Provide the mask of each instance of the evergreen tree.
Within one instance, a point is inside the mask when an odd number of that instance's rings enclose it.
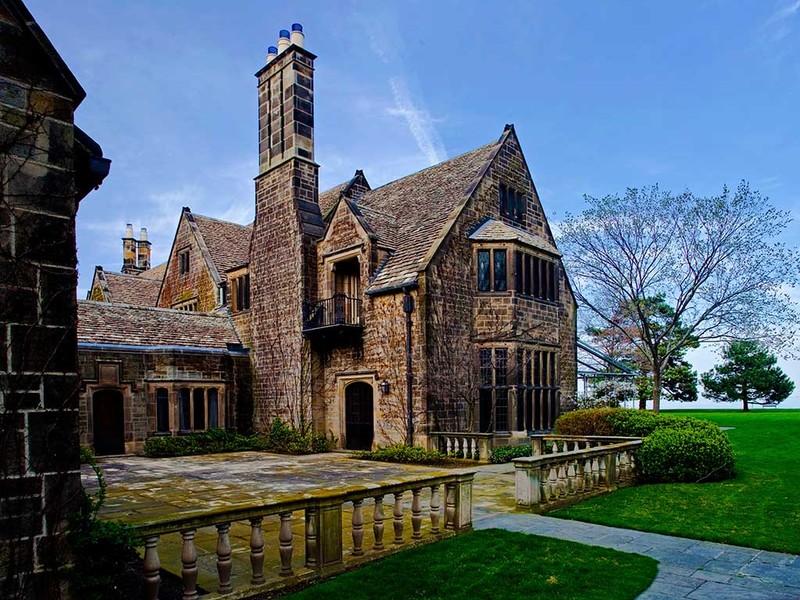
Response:
[[[717,401],[733,402],[742,401],[743,411],[749,411],[749,404],[763,405],[780,403],[788,397],[796,386],[777,364],[777,358],[766,350],[762,344],[756,341],[741,341],[729,343],[723,354],[723,362],[701,377],[705,395]]]

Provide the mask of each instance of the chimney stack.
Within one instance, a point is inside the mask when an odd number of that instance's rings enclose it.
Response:
[[[299,23],[293,23],[291,27],[291,31],[290,38],[291,43],[298,46],[302,48],[304,45],[304,35],[302,25]]]
[[[139,271],[144,271],[150,269],[151,249],[151,244],[148,240],[147,229],[143,227],[140,231],[139,239],[137,242],[137,262]]]
[[[134,236],[132,223],[128,223],[125,230],[125,234],[122,239],[123,243],[123,260],[122,273],[132,274],[137,272],[137,243]]]
[[[290,36],[290,32],[287,30],[280,30],[279,34],[278,47],[277,45],[279,55],[291,45]]]

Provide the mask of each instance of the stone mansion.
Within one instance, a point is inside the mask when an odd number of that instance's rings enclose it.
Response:
[[[574,396],[576,385],[576,303],[513,125],[506,125],[498,139],[467,153],[373,189],[363,171],[330,190],[319,192],[314,140],[314,55],[304,47],[303,28],[295,23],[269,51],[266,64],[258,73],[259,171],[255,179],[255,221],[245,226],[182,210],[167,262],[152,267],[146,231],[136,237],[130,226],[123,237],[123,265],[119,274],[97,266],[87,300],[78,302],[78,345],[81,376],[81,440],[103,455],[139,451],[146,438],[218,427],[263,430],[276,417],[335,436],[342,448],[359,449],[408,440],[425,446],[434,431],[493,432],[498,443],[551,427],[562,403]]]

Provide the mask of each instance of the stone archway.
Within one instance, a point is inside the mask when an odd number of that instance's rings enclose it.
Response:
[[[123,394],[117,390],[103,389],[93,392],[92,399],[93,443],[95,454],[102,455],[125,454],[124,428],[124,407]]]
[[[353,450],[370,450],[374,439],[373,392],[372,386],[363,382],[355,382],[348,385],[345,389],[345,432],[346,448]]]

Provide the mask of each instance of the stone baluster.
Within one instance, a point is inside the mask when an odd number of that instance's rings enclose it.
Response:
[[[450,455],[452,451],[452,442],[451,438],[449,436],[445,437],[445,454]]]
[[[467,438],[468,454],[467,458],[471,459],[469,460],[475,459],[475,451],[474,447],[475,443],[475,440],[471,438]]]
[[[360,556],[364,554],[362,546],[364,534],[363,527],[363,515],[362,508],[363,500],[359,499],[360,500],[353,500],[352,529],[353,548],[352,555],[355,556]]]
[[[279,575],[285,577],[293,575],[292,565],[293,545],[293,536],[291,526],[291,520],[292,512],[281,512],[280,516],[279,541],[279,552],[281,563],[281,569]]]
[[[217,524],[218,539],[216,548],[217,560],[217,568],[219,579],[218,593],[225,594],[232,591],[231,576],[232,564],[231,555],[232,553],[230,539],[230,523]]]
[[[431,529],[431,534],[436,535],[440,533],[439,525],[440,513],[439,485],[433,485],[431,488],[430,511]]]
[[[579,451],[580,449],[580,442],[577,440],[575,440],[573,446],[573,451]]]
[[[567,467],[568,493],[573,496],[578,490],[577,477],[577,472],[576,467],[577,461],[573,460],[570,460]]]
[[[537,437],[531,438],[532,450],[532,456],[541,456],[543,453],[543,440]]]
[[[412,489],[411,523],[412,521],[412,539],[417,540],[421,538],[422,510],[421,501],[421,488]]]
[[[607,462],[605,456],[598,457],[599,469],[599,482],[602,487],[607,487]]]
[[[318,557],[319,543],[319,535],[317,525],[318,520],[317,517],[318,509],[314,507],[308,507],[305,511],[305,525],[306,567],[310,569],[316,569],[319,565]]]
[[[583,489],[586,491],[593,489],[592,472],[592,459],[587,457],[584,462],[583,471],[583,476],[584,482]]]
[[[576,492],[581,495],[584,491],[585,487],[584,464],[584,461],[580,459],[575,459],[576,481]]]
[[[157,548],[159,540],[159,536],[149,536],[144,538],[145,551],[144,554],[143,567],[145,600],[157,600],[160,583],[160,562]]]
[[[548,481],[548,489],[547,500],[550,501],[556,500],[558,496],[558,488],[557,467],[554,465],[549,468]]]
[[[383,541],[384,527],[383,520],[384,522],[383,503],[383,494],[374,498],[375,503],[373,517],[374,549],[377,550],[382,550],[384,547]]]
[[[557,473],[557,477],[558,497],[566,496],[567,492],[566,467],[564,463],[559,463]]]
[[[541,477],[539,484],[540,489],[539,500],[539,505],[544,505],[548,502],[550,498],[549,493],[549,485],[548,481],[546,477]]]
[[[445,529],[455,529],[455,522],[456,500],[455,502],[456,487],[456,483],[445,483]]]
[[[402,501],[404,492],[396,492],[394,495],[393,521],[394,537],[393,543],[396,545],[400,545],[404,543],[403,539],[404,521],[404,514]]]
[[[262,529],[262,523],[263,519],[260,517],[249,519],[251,527],[250,544],[250,559],[252,570],[252,576],[250,582],[253,585],[259,585],[265,583],[265,578],[263,573],[264,559],[264,541]]]
[[[553,441],[552,443],[551,454],[555,454],[554,455],[559,453],[558,445],[557,441]]]
[[[182,564],[182,575],[184,591],[183,596],[183,600],[195,600],[199,597],[196,587],[196,583],[198,574],[197,563],[197,553],[194,541],[196,533],[196,529],[190,529],[181,531],[183,542],[181,558]]]

